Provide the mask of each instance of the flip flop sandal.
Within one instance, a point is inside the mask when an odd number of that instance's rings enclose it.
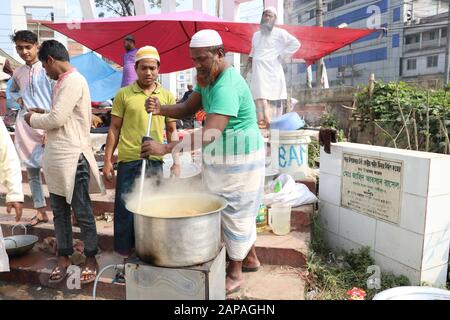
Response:
[[[30,223],[26,224],[26,227],[34,227],[40,224],[47,223],[48,223],[48,220],[38,219],[37,215],[32,218],[31,217]],[[31,222],[33,221],[37,221],[37,222],[33,224]]]
[[[81,277],[86,276],[86,275],[89,277],[88,280],[81,280],[80,283],[83,284],[88,284],[94,282],[97,276],[97,271],[94,267],[94,269],[90,269],[89,267],[83,267],[81,273]]]
[[[255,267],[244,267],[243,265],[242,270],[244,272],[256,272],[258,271],[260,267],[259,266]]]
[[[58,266],[56,266],[51,273],[51,274],[48,280],[48,283],[51,283],[56,284],[61,282],[65,279],[68,274],[67,271],[67,267],[63,269],[62,269]],[[52,279],[52,277],[57,277],[55,276],[59,276],[60,277],[56,279]]]
[[[226,290],[226,295],[227,295],[238,292],[241,288],[240,284],[239,286],[236,287],[230,290]]]

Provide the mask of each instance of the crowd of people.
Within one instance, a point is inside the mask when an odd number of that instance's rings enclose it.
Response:
[[[269,127],[272,113],[268,101],[286,100],[286,89],[282,61],[299,49],[299,41],[282,29],[274,27],[277,15],[275,8],[269,7],[262,13],[261,28],[253,37],[250,59],[243,77],[225,58],[224,44],[219,33],[213,30],[200,30],[190,40],[190,55],[197,73],[195,87],[191,85],[185,95],[177,102],[174,96],[158,82],[161,61],[157,48],[147,45],[138,49],[132,34],[124,38],[123,75],[122,87],[114,97],[104,156],[103,178],[111,181],[115,175],[113,153],[118,149],[117,175],[115,180],[114,233],[114,249],[126,259],[133,253],[135,246],[133,214],[125,208],[124,198],[141,172],[143,158],[146,162],[146,173],[156,185],[161,184],[163,156],[171,153],[174,161],[171,170],[174,176],[180,175],[179,151],[184,148],[192,150],[196,147],[194,134],[188,139],[178,140],[176,119],[192,119],[201,114],[203,125],[201,137],[201,147],[203,154],[203,181],[209,192],[219,195],[229,202],[222,214],[222,238],[227,251],[226,289],[228,293],[238,290],[243,282],[242,272],[258,270],[260,264],[255,249],[257,233],[255,219],[263,195],[265,170],[265,148],[260,129]],[[21,166],[26,167],[36,214],[28,223],[31,227],[48,220],[41,176],[42,168],[49,191],[57,246],[58,263],[50,274],[49,282],[61,282],[66,277],[72,251],[72,209],[81,229],[86,261],[82,266],[81,283],[93,282],[97,274],[97,232],[90,197],[91,193],[104,192],[104,185],[94,157],[90,140],[91,116],[91,103],[88,85],[84,77],[71,66],[68,50],[59,42],[51,39],[38,45],[37,36],[30,31],[16,31],[12,37],[19,55],[26,63],[12,74],[11,96],[21,106],[16,123],[15,149],[4,125],[0,124],[0,181],[8,190],[6,201],[9,213],[13,207],[16,212],[16,221],[20,221],[23,198],[21,187]],[[0,240],[0,271],[8,270],[3,245]],[[151,114],[151,139],[143,142]],[[252,69],[251,87],[246,83],[245,76]]]

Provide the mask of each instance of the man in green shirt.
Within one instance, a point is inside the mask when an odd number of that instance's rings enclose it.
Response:
[[[201,144],[203,148],[203,181],[209,191],[226,199],[229,207],[222,211],[222,237],[226,246],[229,263],[227,270],[226,285],[227,294],[239,290],[243,280],[242,271],[256,271],[260,265],[254,246],[256,239],[256,216],[262,199],[265,170],[265,155],[263,141],[256,122],[255,106],[248,86],[240,74],[226,62],[223,43],[219,34],[213,30],[201,30],[193,36],[190,45],[190,53],[197,71],[197,87],[185,102],[172,106],[168,106],[154,98],[148,99],[146,103],[147,112],[168,116],[172,118],[182,118],[195,113],[203,106],[207,115],[201,138]],[[154,141],[145,142],[142,146],[142,156],[161,155],[183,148],[195,149],[196,144],[193,133],[190,137],[185,137],[181,143],[175,142],[164,145]]]
[[[118,168],[117,172],[114,217],[114,250],[126,257],[134,250],[134,227],[133,214],[126,209],[123,196],[132,191],[133,183],[141,175],[142,161],[140,153],[142,137],[146,135],[149,115],[145,112],[144,105],[146,100],[151,96],[156,97],[165,104],[175,104],[175,98],[172,93],[162,87],[156,80],[158,76],[160,65],[160,57],[155,47],[147,46],[138,49],[135,58],[135,67],[138,78],[134,83],[119,90],[113,102],[111,123],[107,138],[105,151],[103,172],[105,179],[111,181],[114,174],[112,159],[115,148],[118,147]],[[164,143],[164,130],[166,130],[167,142],[171,142],[178,139],[175,120],[164,116],[153,114],[150,135],[153,140],[160,143]],[[156,184],[162,176],[162,166],[163,162],[161,156],[147,157],[147,175],[154,176]],[[179,175],[179,163],[177,157],[171,170],[175,175]]]

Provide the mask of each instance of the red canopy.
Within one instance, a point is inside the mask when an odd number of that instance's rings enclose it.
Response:
[[[202,29],[213,29],[219,32],[223,40],[226,51],[246,54],[250,52],[253,33],[259,29],[259,24],[232,22],[226,21],[195,11],[176,12],[176,13],[87,20],[70,23],[45,23],[45,25],[69,37],[118,64],[122,64],[122,56],[124,52],[123,39],[127,34],[133,34],[136,40],[136,46],[152,45],[158,49],[161,57],[161,73],[173,72],[187,69],[193,66],[189,53],[189,43],[193,34]],[[295,53],[294,58],[304,60],[307,65],[311,64],[318,59],[349,44],[354,41],[378,30],[375,29],[341,29],[329,27],[314,27],[279,25],[278,27],[285,29],[298,38],[301,43],[301,48]]]

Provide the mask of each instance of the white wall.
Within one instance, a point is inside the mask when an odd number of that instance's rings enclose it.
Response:
[[[66,4],[65,0],[10,0],[11,10],[10,12],[11,16],[11,31],[8,33],[12,33],[16,30],[20,30],[27,29],[27,24],[25,10],[26,7],[44,7],[53,8],[54,16],[56,22],[66,21]],[[61,42],[67,47],[67,38],[59,33],[55,33],[55,39]],[[8,49],[18,61],[22,61],[14,49],[14,45],[11,43]]]
[[[338,143],[331,146],[331,154],[326,154],[321,149],[320,164],[320,182],[319,187],[320,211],[319,216],[325,232],[325,240],[332,249],[356,250],[363,246],[369,246],[376,263],[384,271],[405,275],[410,279],[412,285],[418,285],[424,282],[439,287],[446,284],[450,236],[450,172],[450,156],[446,155],[348,143]],[[401,187],[400,216],[399,223],[388,222],[341,206],[341,187],[343,162],[342,158],[343,152],[364,156],[376,157],[393,161],[403,161]]]
[[[405,57],[403,63],[403,76],[407,77],[411,77],[421,75],[426,75],[431,74],[442,73],[445,67],[445,53],[439,52],[443,50],[431,51],[427,53],[423,53],[419,56]],[[427,57],[436,55],[438,56],[438,63],[437,67],[433,67],[427,68]],[[407,60],[416,58],[416,70],[407,70]]]

